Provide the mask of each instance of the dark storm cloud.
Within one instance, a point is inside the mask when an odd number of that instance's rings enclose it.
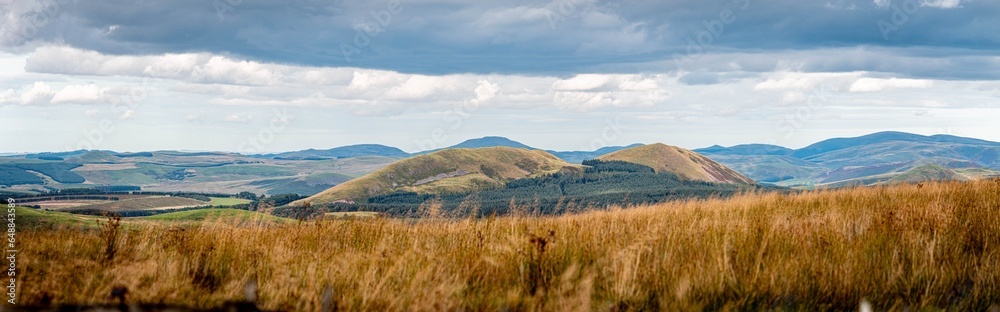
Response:
[[[1000,3],[994,1],[918,0],[874,1],[728,0],[706,1],[593,1],[579,0],[526,1],[377,1],[316,1],[192,0],[158,1],[113,0],[95,1],[54,0],[14,2],[6,5],[5,48],[15,52],[54,42],[111,54],[153,54],[173,52],[208,52],[239,56],[260,61],[318,66],[351,66],[423,73],[484,72],[569,75],[581,71],[640,71],[658,69],[647,64],[661,64],[662,69],[719,66],[705,63],[722,55],[743,55],[735,62],[744,70],[774,70],[776,53],[806,51],[800,59],[802,70],[817,71],[862,70],[894,72],[912,76],[966,79],[997,78],[997,52],[1000,48]],[[878,53],[855,53],[847,57],[812,57],[807,51],[857,48]],[[57,3],[38,10],[37,3]],[[914,58],[927,61],[913,67]],[[717,71],[733,70],[722,65]]]

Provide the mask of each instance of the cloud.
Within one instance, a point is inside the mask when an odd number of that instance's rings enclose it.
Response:
[[[64,46],[45,46],[38,49],[28,58],[25,67],[27,71],[40,73],[108,76],[123,75],[142,77],[176,79],[207,83],[218,83],[244,85],[269,85],[285,81],[303,81],[299,79],[285,77],[282,72],[292,70],[292,67],[245,60],[238,60],[223,56],[204,53],[169,54],[140,56],[126,55],[110,55]],[[312,80],[320,79],[317,73],[312,73]]]
[[[914,79],[907,79],[891,78],[887,79],[875,78],[861,78],[851,85],[849,92],[878,92],[891,89],[921,89],[928,88],[933,86],[933,81]]]
[[[921,2],[921,6],[932,7],[936,8],[949,9],[960,7],[962,0],[924,0]]]
[[[609,77],[604,75],[588,74],[580,74],[582,75],[577,75],[571,78],[557,81],[552,85],[552,89],[556,91],[592,91],[597,90],[605,86],[609,81]]]
[[[453,86],[458,82],[453,79],[455,77],[441,76],[414,75],[409,77],[402,82],[384,92],[383,97],[390,100],[414,100],[425,99],[442,92],[446,92],[453,89]]]
[[[550,88],[553,93],[553,104],[562,109],[584,111],[607,107],[647,107],[660,103],[670,96],[670,92],[660,84],[673,83],[673,79],[663,75],[634,75],[612,74],[582,74],[569,78],[555,81]]]
[[[55,104],[64,103],[95,103],[101,101],[107,88],[100,88],[93,84],[86,85],[70,85],[65,87],[51,97],[51,103]]]
[[[919,0],[919,4],[920,6],[927,7],[932,7],[936,8],[947,9],[958,8],[962,4],[962,0]],[[876,7],[883,9],[889,8],[893,4],[893,0],[873,0]],[[898,4],[896,5],[902,5],[901,2],[906,1],[918,1],[918,0],[897,0]]]
[[[252,119],[252,115],[248,113],[231,113],[226,116],[223,120],[227,122],[234,122],[241,123],[248,122]]]
[[[136,113],[135,110],[131,109],[126,109],[118,118],[124,120],[131,119],[135,116]]]
[[[754,86],[754,90],[803,90],[816,89],[824,87],[837,89],[849,82],[857,79],[862,73],[858,72],[840,73],[814,73],[791,71],[782,71],[766,74],[767,78],[763,81],[758,83]]]
[[[128,90],[116,90],[112,88],[99,87],[93,83],[87,84],[74,84],[66,85],[61,88],[54,87],[49,83],[41,81],[37,81],[29,86],[24,86],[19,90],[9,89],[0,93],[0,105],[35,105],[42,106],[47,105],[70,104],[101,104],[118,102],[123,94],[128,92]]]
[[[474,90],[475,94],[475,98],[471,100],[471,103],[476,106],[478,106],[488,102],[494,98],[501,91],[498,85],[487,80],[483,79],[478,81],[477,82],[477,86]]]
[[[698,1],[547,1],[535,3],[490,0],[470,2],[406,1],[401,11],[382,24],[371,13],[385,8],[379,3],[347,1],[294,0],[278,3],[260,0],[243,0],[230,11],[218,12],[201,0],[181,0],[166,2],[100,0],[81,5],[61,0],[45,23],[31,20],[39,10],[32,2],[12,1],[1,25],[7,29],[1,49],[19,53],[54,44],[111,55],[171,55],[179,58],[149,68],[149,76],[197,75],[206,81],[218,81],[217,76],[233,77],[238,69],[243,80],[226,80],[225,83],[266,84],[283,73],[264,69],[267,64],[288,64],[321,67],[352,67],[421,74],[498,73],[536,75],[563,75],[590,72],[621,72],[630,65],[659,61],[689,51],[691,41],[723,12],[731,12],[733,18],[699,54],[745,51],[758,52],[804,51],[834,47],[883,47],[888,49],[931,47],[994,51],[1000,48],[1000,24],[985,22],[1000,14],[1000,8],[989,1],[913,0],[930,9],[910,17],[903,28],[887,41],[877,29],[877,21],[891,19],[891,7],[904,0],[844,0],[832,5],[827,1],[776,0],[767,3],[724,1],[708,5]],[[78,62],[62,65],[68,67],[107,66],[112,64]],[[366,35],[370,42],[357,47],[354,38]],[[348,58],[342,48],[349,45],[357,51]],[[378,24],[378,32],[368,29]]]
[[[21,105],[45,105],[50,103],[55,93],[51,86],[43,82],[35,82],[32,86],[22,93],[19,97]]]

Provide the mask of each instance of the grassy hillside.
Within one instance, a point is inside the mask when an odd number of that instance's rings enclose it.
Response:
[[[927,164],[909,170],[890,179],[890,183],[912,182],[933,181],[965,181],[969,179],[966,176],[959,174],[952,170],[935,164]]]
[[[352,178],[372,172],[399,159],[398,157],[373,156],[362,156],[339,159],[311,160],[289,160],[262,158],[222,152],[202,152],[192,153],[161,151],[123,154],[104,151],[83,151],[70,153],[53,153],[5,156],[0,158],[0,185],[24,191],[44,192],[51,189],[91,187],[95,185],[122,185],[139,186],[148,191],[237,193],[243,191],[272,194],[288,193],[315,194]]]
[[[254,280],[259,286],[257,303],[265,310],[320,310],[325,286],[329,287],[330,303],[348,311],[458,310],[481,311],[554,311],[855,310],[864,299],[876,310],[953,311],[987,311],[997,307],[1000,290],[1000,200],[1000,183],[993,181],[927,183],[923,188],[907,185],[808,192],[796,194],[746,194],[727,200],[714,199],[665,203],[646,207],[543,218],[513,217],[478,219],[341,219],[257,226],[213,222],[182,228],[154,223],[116,236],[117,253],[107,261],[107,244],[100,231],[26,229],[18,233],[28,241],[19,249],[20,304],[38,304],[46,293],[53,303],[106,303],[109,291],[118,284],[128,288],[130,302],[179,303],[209,308],[243,296],[245,282]]]
[[[540,175],[555,172],[563,167],[571,165],[544,151],[522,149],[507,147],[490,147],[474,149],[448,149],[401,160],[369,174],[346,182],[315,195],[297,202],[328,203],[340,200],[356,201],[372,196],[403,190],[419,193],[429,193],[469,191],[486,187],[499,186],[507,180]]]
[[[96,221],[101,218],[97,216],[80,215],[63,212],[48,211],[18,206],[15,210],[15,224],[20,228],[34,228],[38,227],[43,228],[66,227],[97,227]]]
[[[823,166],[798,159],[788,156],[766,155],[711,154],[705,156],[726,166],[758,182],[764,182],[771,183],[805,177],[816,177],[823,173],[830,171],[830,169]]]
[[[588,160],[583,162],[584,169],[567,167],[557,173],[508,181],[501,187],[496,187],[470,192],[453,192],[430,194],[400,191],[389,194],[368,197],[365,201],[352,203],[314,204],[315,213],[367,211],[377,212],[390,216],[408,216],[419,215],[426,211],[434,211],[442,215],[452,217],[503,215],[521,213],[529,213],[533,215],[557,215],[618,206],[633,206],[692,198],[727,197],[744,192],[767,191],[783,192],[788,190],[753,184],[713,183],[680,178],[675,174],[667,172],[657,172],[647,166],[619,161]],[[272,213],[284,216],[295,216],[303,213],[300,207],[280,207]],[[445,180],[468,186],[464,178],[482,176],[478,173]]]
[[[211,201],[207,204],[214,206],[230,206],[234,205],[250,203],[251,201],[247,199],[238,198],[220,197],[210,197]]]
[[[283,218],[256,212],[237,209],[215,208],[209,209],[201,209],[166,213],[152,216],[135,218],[139,220],[152,221],[186,222],[207,221],[223,221],[230,222],[235,221],[240,222],[251,221],[255,221],[278,222],[276,223],[295,221],[291,219]]]
[[[956,169],[952,169],[953,171],[966,177],[970,180],[975,180],[996,178],[1000,178],[1000,172],[991,169],[983,168],[958,168]]]
[[[210,209],[201,209],[166,213],[152,216],[124,218],[123,224],[128,225],[143,221],[160,222],[194,222],[213,221],[245,223],[249,221],[258,221],[268,223],[277,223],[290,222],[295,220],[250,211],[235,209],[214,208]],[[107,219],[101,216],[83,215],[54,211],[48,211],[18,206],[16,210],[15,223],[19,229],[31,229],[40,228],[44,229],[67,228],[71,229],[82,228],[99,228],[99,221],[103,222]]]
[[[670,172],[684,178],[699,181],[746,184],[752,184],[756,182],[739,173],[701,155],[688,150],[659,143],[655,143],[621,150],[599,157],[600,160],[617,160],[640,164],[651,167],[657,172]]]

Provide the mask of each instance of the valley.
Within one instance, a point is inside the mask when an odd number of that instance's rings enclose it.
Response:
[[[793,190],[932,181],[963,181],[998,178],[1000,143],[943,135],[925,136],[896,132],[884,132],[853,138],[829,139],[795,150],[773,145],[755,144],[688,150],[659,143],[606,147],[593,151],[545,151],[500,136],[472,139],[448,148],[410,154],[396,148],[371,143],[327,149],[255,155],[220,152],[159,151],[123,153],[108,151],[81,151],[0,156],[0,192],[16,198],[90,189],[123,199],[110,202],[67,200],[36,203],[39,208],[97,214],[104,212],[144,215],[200,207],[238,206],[255,210],[261,205],[251,199],[232,200],[237,192],[299,199],[295,202],[263,205],[267,212],[290,217],[305,213],[309,214],[370,212],[409,217],[431,209],[450,216],[503,214],[516,211],[552,214],[597,209],[610,205],[644,205],[679,199],[730,196],[743,192],[766,191],[789,192]],[[208,194],[203,201],[181,198],[156,198],[185,193]],[[157,193],[138,201],[121,194],[123,190]],[[308,202],[311,208],[304,212],[299,208]]]

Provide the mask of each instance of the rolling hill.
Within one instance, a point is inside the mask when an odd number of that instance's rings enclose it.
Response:
[[[608,146],[600,148],[594,151],[555,151],[549,150],[548,152],[568,162],[576,164],[589,159],[593,159],[606,154],[633,147],[641,146],[644,144],[637,143],[626,146]]]
[[[569,163],[578,164],[585,160],[593,159],[602,155],[628,148],[643,145],[637,143],[626,146],[606,146],[593,151],[564,151],[547,150],[545,151]],[[488,136],[480,138],[470,139],[444,149],[457,148],[505,147],[522,148],[532,150],[539,150],[539,149],[505,137],[493,136]],[[436,149],[432,150],[424,151],[415,154],[425,154],[435,152],[443,149]]]
[[[465,192],[485,188],[501,186],[505,181],[556,172],[564,167],[573,166],[545,151],[506,147],[487,147],[474,149],[462,148],[446,149],[401,160],[362,177],[351,180],[293,204],[308,202],[317,204],[341,201],[357,201],[373,196],[402,191],[418,193],[434,193]]]
[[[0,157],[0,187],[4,192],[36,194],[54,190],[72,188],[90,188],[103,185],[118,185],[137,186],[147,191],[178,192],[237,193],[243,191],[272,194],[291,193],[311,195],[343,182],[374,171],[401,158],[395,157],[368,155],[340,158],[292,159],[274,159],[227,152],[197,152],[163,151],[124,153],[100,150],[13,155]],[[339,156],[346,156],[351,151],[362,154],[372,151],[393,154],[394,148],[384,149],[377,146],[358,146],[357,149],[340,150]]]
[[[780,156],[793,154],[794,150],[780,146],[765,144],[743,144],[730,147],[724,147],[716,145],[707,148],[697,149],[693,151],[701,153],[706,153],[722,155],[775,155]]]
[[[447,148],[473,148],[496,147],[507,147],[520,148],[533,150],[538,148],[531,147],[524,144],[504,137],[494,136],[487,136],[482,138],[470,139],[449,147]]]
[[[171,192],[180,191],[226,193],[245,191],[270,194],[289,193],[311,195],[377,170],[406,157],[431,154],[432,150],[411,155],[397,148],[376,144],[361,144],[321,150],[314,149],[266,155],[243,155],[229,152],[187,151],[118,152],[106,150],[84,150],[11,155],[0,156],[0,193],[43,193],[51,190],[108,185],[142,186],[143,190]],[[879,183],[918,167],[929,164],[938,165],[973,179],[1000,177],[1000,143],[948,135],[920,135],[901,132],[880,132],[857,137],[828,139],[797,149],[765,144],[748,144],[725,147],[715,145],[693,151],[758,182],[805,187]],[[574,164],[641,146],[635,145],[604,147],[595,151],[545,151],[566,162]],[[725,171],[695,156],[688,167],[676,167],[681,175],[704,181],[717,181],[712,172],[727,175]],[[542,151],[522,143],[499,136],[490,136],[463,141],[451,148],[507,147]],[[641,154],[649,152],[630,151],[615,155],[627,161],[644,161],[646,165],[663,170],[669,163],[660,163]],[[685,153],[666,150],[662,156],[679,156]],[[471,174],[466,182],[481,181]],[[698,166],[711,170],[695,170]],[[735,176],[731,181],[743,180]]]
[[[411,155],[397,148],[378,144],[359,144],[339,147],[323,150],[312,149],[274,154],[261,155],[261,157],[267,158],[289,160],[316,160],[345,158],[365,156],[379,156],[401,158],[409,157]]]
[[[927,164],[909,170],[890,179],[888,183],[909,183],[925,181],[966,181],[970,179],[952,170],[939,165]]]
[[[977,139],[946,135],[936,135],[926,136],[901,132],[887,131],[857,137],[828,139],[794,150],[772,145],[754,144],[725,147],[715,146],[695,150],[758,181],[790,186],[805,186],[820,185],[833,186],[880,183],[924,165],[935,165],[955,171],[969,171],[971,178],[984,178],[996,176],[1000,167],[1000,143]]]
[[[936,135],[926,136],[902,132],[892,131],[885,131],[857,137],[828,139],[810,145],[794,151],[791,156],[803,159],[810,158],[822,154],[838,150],[861,146],[868,146],[890,142],[903,142],[933,144],[942,144],[978,145],[985,146],[1000,147],[1000,143],[977,139],[960,137],[949,135]]]
[[[719,163],[692,151],[660,143],[639,146],[621,150],[598,157],[599,160],[617,160],[644,165],[652,168],[657,172],[670,172],[686,179],[709,182],[744,184],[756,184],[753,180]]]

